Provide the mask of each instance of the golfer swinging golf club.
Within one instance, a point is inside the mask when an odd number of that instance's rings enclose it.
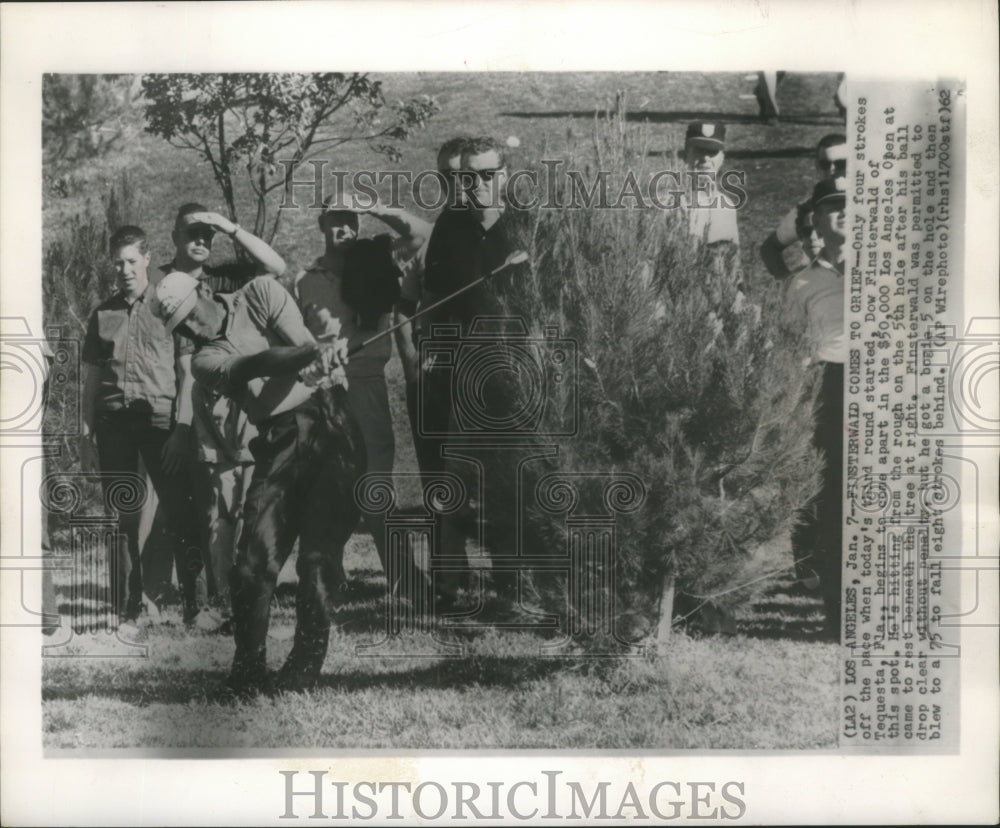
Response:
[[[320,343],[310,334],[291,295],[274,279],[257,277],[235,293],[207,295],[198,291],[197,279],[173,271],[156,286],[157,312],[168,330],[191,339],[197,348],[191,364],[196,379],[234,399],[246,412],[260,434],[251,444],[256,469],[246,499],[244,526],[230,579],[236,652],[229,677],[222,688],[226,695],[247,696],[270,691],[300,691],[316,684],[326,654],[331,622],[327,599],[343,582],[343,547],[357,523],[358,509],[354,497],[355,484],[365,471],[366,455],[360,430],[347,404],[345,386],[346,340],[337,337],[335,329]],[[273,684],[269,681],[266,663],[266,642],[271,599],[279,573],[297,538],[299,542],[295,637],[292,650]],[[527,257],[520,252],[484,279]]]
[[[327,599],[341,585],[343,547],[357,523],[358,509],[353,496],[354,485],[365,471],[366,455],[360,431],[347,405],[343,369],[347,341],[337,339],[319,344],[307,329],[292,296],[274,279],[258,277],[236,292],[207,295],[197,290],[197,280],[175,271],[164,277],[157,287],[158,311],[167,328],[193,340],[197,348],[191,364],[196,379],[230,397],[245,410],[260,434],[250,445],[256,465],[246,499],[244,525],[230,578],[236,655],[224,691],[241,696],[268,690],[299,690],[316,682],[325,658],[331,621]],[[298,539],[296,631],[293,647],[273,686],[267,682],[266,641],[271,600],[277,575]]]
[[[527,261],[529,257],[525,251],[519,250],[511,253],[502,264],[489,273],[470,283],[460,288],[451,294],[421,309],[410,317],[373,336],[347,351],[347,358],[352,356],[374,342],[390,334],[426,314],[432,313],[440,307],[451,301],[460,295],[477,287],[508,268]],[[318,340],[325,341],[335,338],[336,334],[319,335]]]

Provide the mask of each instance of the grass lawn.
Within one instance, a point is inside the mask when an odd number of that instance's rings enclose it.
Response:
[[[788,577],[777,578],[761,600],[741,608],[737,636],[700,638],[679,630],[659,655],[617,659],[538,658],[538,640],[529,635],[487,631],[466,639],[462,658],[358,655],[356,646],[376,642],[382,622],[384,588],[371,539],[356,534],[349,547],[348,572],[359,586],[339,613],[320,688],[306,694],[227,705],[211,702],[208,693],[225,675],[234,650],[231,638],[185,632],[174,609],[166,612],[168,623],[143,629],[148,658],[45,658],[43,665],[43,719],[45,748],[399,748],[446,749],[536,748],[679,749],[831,748],[837,744],[837,647],[820,639],[820,601],[797,590]],[[753,291],[776,289],[758,261],[756,248],[786,209],[808,192],[813,181],[812,150],[821,135],[841,130],[832,101],[833,75],[789,75],[780,89],[783,123],[775,127],[756,122],[756,101],[741,98],[755,83],[742,74],[650,73],[556,74],[420,74],[384,76],[388,100],[424,93],[437,95],[443,111],[405,146],[399,164],[384,164],[351,145],[333,160],[330,169],[426,169],[443,141],[459,131],[517,137],[524,157],[557,156],[569,132],[585,137],[594,110],[612,108],[617,90],[626,92],[630,119],[649,123],[655,152],[670,169],[688,120],[718,118],[728,123],[727,167],[746,170],[749,201],[739,218],[745,268]],[[222,208],[210,174],[197,158],[141,133],[141,113],[136,112],[134,135],[115,153],[74,171],[78,184],[65,199],[46,194],[43,237],[51,241],[61,222],[94,206],[92,197],[108,188],[117,170],[127,169],[140,186],[139,214],[132,218],[151,234],[154,264],[169,260],[172,214],[182,202],[197,200]],[[294,269],[305,265],[322,250],[314,212],[304,208],[289,212],[274,245]],[[401,366],[395,354],[387,370],[396,431],[397,471],[416,469],[406,416]],[[278,666],[289,648],[294,615],[290,584],[280,590],[268,649],[272,666]],[[63,652],[86,656],[103,650],[107,642],[81,633],[69,636]],[[786,538],[766,552],[783,565],[791,563]],[[400,644],[408,652],[432,644],[428,635],[415,634]],[[68,582],[58,589],[64,611],[70,602]],[[362,233],[380,230],[377,220],[364,218]],[[226,242],[220,239],[219,260],[227,258]]]
[[[166,611],[164,624],[142,628],[141,641],[149,647],[145,658],[48,657],[43,670],[43,736],[46,749],[103,748],[370,748],[425,749],[565,748],[612,749],[709,749],[828,748],[836,745],[837,647],[820,639],[822,611],[815,597],[795,594],[790,578],[778,580],[760,602],[741,611],[737,636],[697,637],[678,630],[661,653],[627,658],[540,658],[541,638],[487,629],[477,636],[452,637],[463,644],[462,656],[411,656],[415,652],[440,652],[429,633],[407,635],[370,654],[357,649],[381,640],[384,580],[372,569],[350,568],[358,588],[340,611],[319,687],[309,692],[234,704],[213,702],[210,693],[227,673],[234,647],[230,637],[185,632],[175,609]],[[268,645],[270,666],[276,669],[290,650],[294,619],[292,583],[281,585]],[[64,653],[79,655],[108,651],[106,634],[70,637]],[[356,537],[349,558],[357,566],[375,553],[368,542]]]

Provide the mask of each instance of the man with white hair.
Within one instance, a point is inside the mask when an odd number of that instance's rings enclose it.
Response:
[[[194,378],[238,403],[259,431],[251,445],[255,466],[244,509],[244,523],[230,580],[236,653],[225,691],[242,696],[272,689],[267,679],[266,644],[271,599],[280,570],[298,539],[296,621],[294,644],[273,689],[298,690],[314,685],[319,676],[328,646],[331,619],[327,600],[343,585],[342,550],[359,518],[353,490],[366,464],[364,443],[347,403],[344,382],[345,340],[333,337],[319,344],[308,330],[292,296],[274,279],[258,276],[236,292],[204,295],[193,277],[174,271],[157,285],[158,312],[166,327],[195,342],[196,350],[192,362]]]

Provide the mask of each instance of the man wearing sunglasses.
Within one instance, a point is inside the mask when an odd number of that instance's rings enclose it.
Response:
[[[429,241],[426,260],[425,283],[428,303],[447,296],[479,279],[499,266],[511,251],[506,229],[503,196],[506,179],[506,164],[503,146],[492,137],[470,138],[463,149],[455,187],[455,203],[438,217]],[[434,314],[433,323],[457,323],[465,335],[476,316],[497,313],[497,305],[488,287],[483,284],[446,303]]]
[[[439,216],[428,243],[425,276],[425,301],[429,304],[451,295],[496,270],[511,253],[503,197],[507,177],[504,147],[492,137],[470,138],[462,150],[460,170],[456,178],[454,203]],[[460,476],[468,476],[470,462],[445,460],[445,447],[454,442],[461,443],[462,435],[455,416],[455,394],[463,390],[451,384],[458,368],[443,361],[420,366],[423,400],[448,400],[447,423],[437,447],[439,470],[446,468]],[[477,318],[498,315],[501,308],[490,284],[484,282],[438,307],[427,323],[432,339],[436,339],[434,326],[457,326],[460,341],[468,337]],[[484,518],[471,500],[454,513],[445,516],[438,537],[437,555],[455,558],[459,566],[466,560],[465,541],[475,523]],[[447,611],[468,582],[466,575],[456,571],[442,571],[437,582],[436,607]],[[487,382],[480,390],[482,398],[471,403],[484,418],[495,422],[503,420],[503,395],[495,384]],[[481,497],[472,482],[469,491],[472,498]]]
[[[179,362],[180,384],[186,395],[179,400],[179,422],[190,422],[192,435],[187,459],[203,550],[203,566],[196,567],[197,609],[185,611],[184,622],[207,632],[220,631],[225,625],[229,610],[229,577],[246,491],[254,466],[248,443],[257,435],[243,410],[228,398],[192,380],[189,355]],[[199,292],[208,297],[216,293],[233,293],[257,275],[282,276],[286,263],[269,245],[234,222],[194,201],[181,206],[176,215],[172,239],[175,249],[172,261],[160,267],[161,273],[182,272],[197,280]],[[208,264],[218,234],[227,236],[235,248],[244,250],[249,261],[234,260],[213,266]]]
[[[795,225],[799,214],[805,209],[812,209],[808,204],[811,199],[807,198],[791,208],[784,216],[775,231],[770,234],[761,246],[760,255],[768,271],[777,279],[784,279],[811,262],[802,252],[791,267],[786,262],[785,251],[800,239]],[[829,181],[846,176],[847,152],[846,139],[843,134],[828,134],[818,142],[815,159],[821,181]]]

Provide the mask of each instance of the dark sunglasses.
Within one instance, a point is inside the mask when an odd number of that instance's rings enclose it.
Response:
[[[215,230],[211,226],[204,224],[196,224],[186,228],[184,232],[189,239],[206,239],[210,241],[214,238]]]
[[[821,163],[821,168],[828,171],[831,167],[833,168],[835,177],[841,177],[846,176],[847,162],[845,158],[844,160],[828,161]]]
[[[462,172],[468,175],[478,178],[484,182],[490,182],[503,168],[487,168],[480,170],[463,170]]]

